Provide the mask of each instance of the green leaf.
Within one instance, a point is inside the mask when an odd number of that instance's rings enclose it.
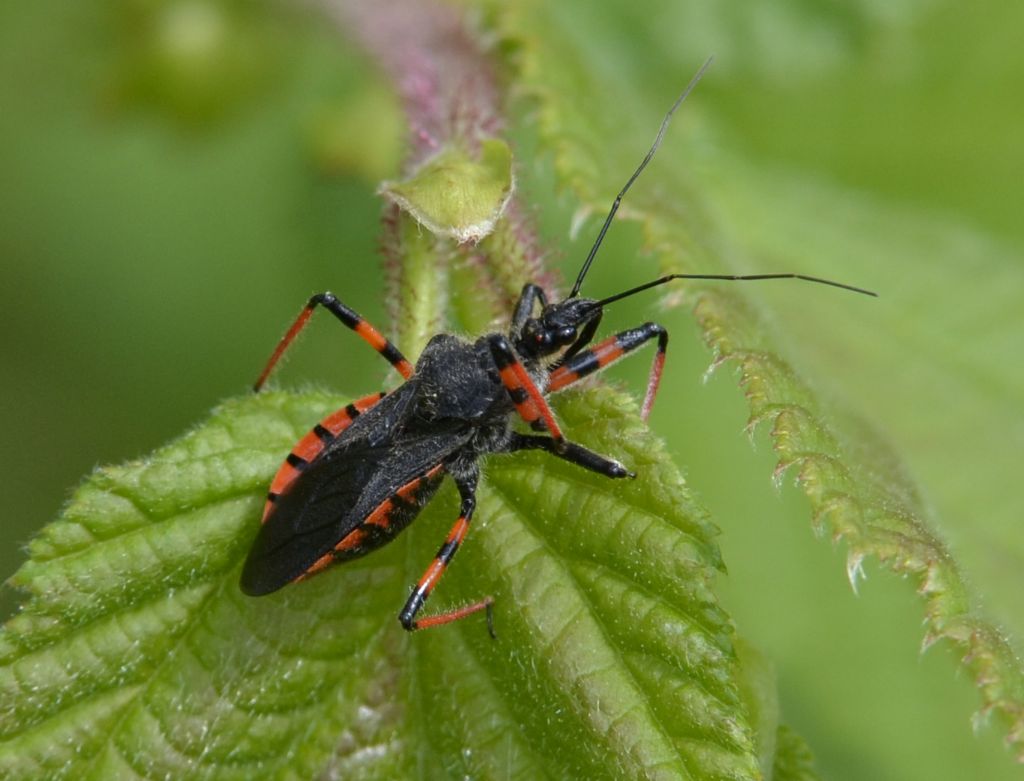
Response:
[[[106,776],[108,769],[126,761],[140,774],[180,776],[182,766],[167,769],[143,749],[143,739],[132,732],[149,718],[154,746],[160,737],[176,751],[184,745],[187,751],[173,755],[172,760],[191,762],[188,751],[201,751],[211,762],[189,765],[189,774],[250,777],[254,765],[232,765],[236,748],[243,755],[265,739],[265,749],[292,751],[287,766],[266,761],[269,774],[301,776],[321,773],[342,777],[426,775],[460,772],[475,777],[543,777],[546,774],[595,771],[597,761],[576,756],[568,738],[557,739],[545,733],[562,729],[585,745],[594,730],[578,713],[576,721],[560,712],[542,725],[539,741],[536,712],[518,715],[523,707],[545,710],[549,692],[543,687],[547,679],[558,680],[552,672],[539,684],[535,658],[548,659],[546,651],[528,656],[510,653],[495,663],[486,654],[493,646],[473,632],[480,627],[452,627],[450,632],[426,634],[410,640],[399,635],[389,620],[404,596],[404,585],[417,576],[449,524],[454,507],[450,494],[440,498],[406,538],[364,565],[383,567],[378,580],[373,569],[356,576],[364,564],[353,565],[351,574],[341,571],[300,586],[302,596],[287,593],[286,606],[249,615],[243,623],[235,620],[233,611],[245,614],[246,605],[232,605],[211,614],[202,628],[188,622],[223,595],[234,596],[235,574],[229,571],[245,549],[245,535],[251,533],[266,480],[286,448],[308,422],[295,424],[287,436],[282,436],[256,487],[248,490],[255,503],[243,517],[238,508],[231,509],[224,499],[227,525],[200,512],[200,504],[177,509],[175,501],[155,500],[152,518],[116,492],[90,485],[82,489],[82,498],[69,511],[79,516],[49,527],[33,546],[33,559],[23,572],[41,574],[34,582],[38,597],[0,638],[4,658],[11,662],[4,672],[18,699],[0,695],[0,704],[26,716],[24,730],[0,748],[3,771],[16,777],[53,774],[38,766],[29,767],[34,758],[45,757],[51,768],[64,767],[105,739],[119,742],[101,758],[86,762],[94,777]],[[987,453],[959,447],[959,437],[995,428],[994,442],[1004,442],[1007,432],[1012,431],[1018,362],[997,359],[1012,355],[1014,293],[1019,291],[1019,274],[998,274],[984,295],[968,295],[982,286],[975,283],[992,276],[988,272],[1006,269],[1002,261],[1013,253],[997,243],[981,241],[975,232],[943,229],[942,219],[931,215],[918,221],[891,203],[857,203],[841,188],[795,178],[790,170],[765,175],[764,159],[746,168],[736,165],[733,150],[712,159],[711,165],[730,178],[731,189],[700,171],[691,192],[716,187],[706,197],[687,196],[674,178],[651,170],[644,180],[664,200],[660,203],[638,191],[623,209],[623,216],[653,217],[656,235],[679,252],[689,253],[684,259],[665,253],[668,264],[685,262],[687,268],[713,268],[720,258],[752,271],[797,259],[795,247],[806,253],[801,269],[821,272],[830,262],[846,263],[856,256],[879,258],[872,269],[907,266],[908,272],[898,284],[922,291],[903,319],[872,310],[884,325],[895,329],[874,334],[873,345],[885,343],[887,364],[875,375],[888,375],[875,389],[847,382],[846,353],[838,359],[828,351],[829,340],[816,325],[848,320],[828,311],[828,317],[815,316],[816,298],[800,297],[788,310],[807,320],[798,340],[802,349],[786,351],[787,362],[810,368],[829,367],[816,377],[817,389],[808,390],[803,382],[790,383],[793,373],[786,366],[781,375],[767,377],[767,395],[755,399],[758,404],[783,390],[820,407],[822,375],[833,372],[833,382],[850,395],[906,388],[905,378],[912,374],[899,347],[912,336],[913,354],[930,354],[928,365],[934,368],[936,357],[948,358],[949,365],[934,377],[927,375],[931,390],[940,396],[939,409],[957,409],[965,397],[959,393],[963,382],[971,387],[970,400],[984,402],[973,407],[971,419],[957,422],[957,447],[947,448],[963,467],[954,481],[938,455],[944,449],[923,424],[939,419],[944,428],[951,423],[944,415],[929,419],[922,411],[930,407],[912,393],[901,420],[879,422],[889,438],[924,436],[934,454],[927,464],[933,480],[931,497],[903,476],[909,471],[859,423],[841,420],[833,407],[823,408],[825,423],[840,432],[839,445],[859,451],[848,463],[870,461],[871,471],[854,476],[869,487],[897,493],[898,500],[918,514],[921,506],[930,507],[936,479],[954,491],[962,507],[970,510],[965,524],[956,533],[961,535],[958,559],[985,596],[986,604],[1006,615],[1018,614],[1013,589],[1005,585],[1017,581],[1020,536],[1014,533],[1012,493],[1004,488],[1014,474],[1010,461],[1001,462]],[[897,16],[897,20],[925,21],[921,8],[940,5],[913,1],[885,7],[866,2],[838,12],[803,3],[782,3],[754,11],[727,3],[708,8],[696,4],[665,4],[655,12],[635,4],[601,3],[601,14],[594,14],[591,6],[560,4],[553,12],[561,16],[558,24],[552,25],[527,5],[507,9],[509,13],[534,13],[524,22],[530,35],[562,47],[560,58],[550,56],[548,72],[532,72],[529,79],[513,79],[519,93],[536,93],[542,108],[541,118],[546,129],[537,160],[525,156],[518,164],[549,176],[545,152],[555,149],[561,175],[584,195],[590,210],[602,210],[635,162],[636,150],[643,150],[664,103],[691,70],[690,56],[699,60],[709,47],[720,56],[714,73],[743,73],[770,86],[774,79],[790,95],[804,95],[803,111],[791,112],[799,125],[818,114],[813,96],[808,100],[799,82],[825,72],[835,78],[855,63],[860,48],[876,53],[877,41],[865,41],[863,31],[874,17]],[[482,331],[492,313],[489,306],[479,306],[481,279],[486,278],[497,302],[513,294],[523,279],[539,279],[528,270],[530,257],[525,252],[513,263],[498,265],[511,244],[511,251],[522,250],[507,219],[487,241],[497,240],[486,269],[467,264],[463,256],[451,269],[440,260],[437,242],[422,232],[417,263],[406,264],[399,296],[388,297],[388,306],[411,310],[422,307],[423,315],[415,315],[415,329],[405,329],[402,345],[411,353],[441,326],[431,321],[450,286],[459,298],[450,303],[459,308],[458,321],[474,324],[471,333]],[[773,742],[767,737],[777,719],[770,675],[742,653],[737,677],[745,718],[755,736],[757,758],[765,776],[774,752],[773,777],[811,778],[806,747],[783,727],[776,730]],[[169,690],[177,692],[179,681],[197,679],[205,672],[205,664],[221,670],[205,656],[190,668],[186,663],[189,653],[199,657],[199,648],[216,651],[236,666],[268,632],[261,623],[271,612],[275,627],[302,639],[297,647],[323,653],[310,677],[306,661],[298,671],[278,662],[268,663],[264,677],[243,692],[243,683],[252,671],[220,672],[215,686],[193,696],[199,683],[186,696],[171,698]],[[288,691],[278,712],[293,722],[269,737],[250,730],[254,722],[261,730],[274,715],[252,709],[237,720],[238,734],[224,738],[238,692],[250,694],[247,705],[270,699],[297,676],[307,683],[304,692]],[[749,303],[728,300],[704,315],[719,316],[763,354],[777,356],[782,352],[778,338],[765,334],[756,312],[747,319]],[[475,555],[468,545],[434,601],[476,598],[490,584],[460,581],[462,567]],[[778,84],[775,92],[766,90],[760,111],[754,111],[747,124],[736,123],[731,130],[747,139],[785,113],[778,105]],[[99,199],[71,199],[91,207],[77,215],[100,237],[115,234],[105,229],[103,219],[124,220],[124,206],[114,208]],[[933,305],[927,300],[937,290],[936,280],[957,271],[959,265],[969,269],[979,256],[996,260],[970,276],[972,284],[956,286],[955,292]],[[835,714],[848,711],[848,700],[836,699],[833,712],[813,712],[810,718],[821,721],[823,732],[832,731],[834,740],[852,755],[860,736],[836,728]],[[700,97],[717,88],[706,82],[685,112],[688,123],[707,123],[712,103]],[[522,695],[490,673],[496,667],[530,670],[533,678],[525,678],[529,691]],[[957,329],[964,333],[964,340],[950,339],[928,311],[938,309],[963,315]],[[709,138],[727,138],[721,143],[739,146],[724,124],[703,128],[697,145],[701,155],[708,152]],[[294,192],[281,185],[281,177],[274,176],[273,197],[294,207],[287,194],[305,203],[310,194],[302,181]],[[903,131],[940,147],[948,140],[945,132],[932,132],[932,125]],[[158,493],[166,487],[172,497],[179,479],[149,473],[143,481]],[[249,233],[250,220],[239,220],[243,232],[227,243],[236,253],[244,238],[269,246],[273,241],[261,241],[263,233]],[[330,396],[309,404],[298,418],[312,420],[324,410],[343,401]],[[877,251],[904,232],[909,221],[915,227],[896,253],[885,259]],[[344,234],[344,251],[351,249],[334,200],[322,211],[331,215],[332,234]],[[142,246],[152,243],[152,231],[146,230],[144,209],[130,219]],[[503,501],[501,493],[489,500],[497,513],[537,497],[517,495]],[[64,152],[54,158],[54,150],[66,148],[63,144],[40,144],[39,160],[73,160]],[[491,547],[474,564],[474,578],[492,572]],[[163,528],[165,520],[180,530],[168,540],[148,535],[148,526]],[[683,168],[681,156],[662,149],[658,165],[667,164],[669,170]],[[323,636],[337,629],[364,643],[355,651],[355,640],[332,644]],[[154,248],[168,258],[168,264],[153,263],[154,267],[171,267],[176,245],[163,242]],[[864,128],[845,128],[844,149],[868,134]],[[577,527],[579,512],[558,519],[554,532]],[[995,293],[1004,296],[1004,313],[986,320]],[[800,706],[799,684],[789,681],[782,697]],[[844,626],[837,620],[813,628],[818,633],[839,635]],[[247,164],[240,171],[253,170],[266,179],[265,167],[248,166],[251,149],[238,154]],[[1000,567],[987,566],[986,546],[1000,553]],[[58,188],[64,194],[64,167],[54,164],[53,182],[61,184]],[[349,629],[351,616],[363,617],[373,629]],[[898,750],[906,735],[899,729],[885,736]],[[835,658],[820,661],[833,674],[846,672]],[[668,218],[693,229],[691,233],[667,231]],[[731,464],[720,472],[729,483],[742,476]],[[596,52],[574,72],[577,50]],[[995,691],[1006,690],[1006,678],[996,664]],[[165,186],[170,170],[156,176],[160,193],[175,192]],[[967,137],[974,143],[974,110],[960,111],[970,118]],[[565,564],[582,588],[587,584],[586,573],[575,576],[576,564]],[[205,331],[198,318],[187,324],[198,339]],[[217,707],[199,710],[213,688]],[[603,253],[604,264],[622,228],[618,228]],[[577,702],[579,687],[555,700]],[[812,427],[795,433],[805,437],[784,444],[807,443]],[[63,127],[55,122],[46,137],[57,139]],[[526,67],[543,63],[526,49]],[[488,532],[483,517],[471,540]],[[186,198],[168,196],[166,212]],[[861,88],[874,99],[878,80]],[[368,604],[350,604],[347,595],[359,594]],[[613,773],[617,768],[606,762],[595,774]],[[11,717],[5,724],[22,729],[21,716]],[[833,234],[825,226],[851,219]],[[623,442],[609,436],[609,446],[619,452]],[[596,752],[611,751],[602,734]],[[116,553],[110,556],[88,552],[93,546]],[[329,758],[318,766],[309,758],[318,753]],[[132,205],[146,201],[127,188]],[[37,406],[52,415],[43,393]],[[95,264],[78,263],[92,278]],[[66,100],[51,100],[64,116]],[[386,632],[387,639],[375,643],[374,631]],[[280,155],[287,171],[294,161],[288,155]],[[524,49],[504,49],[511,58],[519,56]],[[649,665],[636,674],[637,682],[650,673]],[[203,542],[223,532],[224,536],[214,545]],[[20,196],[11,202],[32,204],[32,198]],[[327,258],[324,242],[311,242]],[[923,477],[920,460],[913,463],[913,471]],[[214,735],[208,748],[198,736]],[[888,307],[893,283],[884,286]],[[531,723],[531,731],[517,731],[520,723]],[[835,86],[830,80],[821,88],[831,94]],[[194,522],[201,533],[183,533]],[[697,459],[682,459],[696,472]],[[717,42],[724,35],[730,48],[722,49]],[[126,536],[120,547],[102,548]],[[167,150],[157,146],[151,154],[159,157]],[[851,559],[853,574],[858,572],[859,559]],[[161,657],[166,643],[179,643]],[[835,120],[821,112],[823,126]],[[902,58],[908,53],[889,39]],[[201,469],[203,480],[218,474]],[[67,691],[69,704],[66,709],[60,692]],[[673,348],[676,362],[686,351]],[[303,706],[287,709],[304,695]],[[796,605],[768,605],[777,611]],[[121,170],[104,164],[91,166],[100,169]],[[628,25],[641,17],[647,26]],[[127,297],[135,292],[130,284],[124,285]],[[846,77],[856,81],[863,73],[854,72]],[[278,117],[292,116],[272,106]],[[159,322],[159,310],[152,310],[151,319]],[[938,72],[937,80],[947,78],[948,70]],[[499,628],[505,643],[509,627]],[[837,154],[826,142],[826,156]],[[187,475],[179,481],[187,486],[193,478]],[[630,561],[630,568],[643,568],[639,561]],[[931,171],[933,161],[919,155]],[[941,54],[952,63],[957,59],[947,55],[944,47]],[[935,734],[933,743],[948,744]],[[1007,149],[1016,149],[1014,134]],[[1003,518],[1002,525],[993,525],[993,518]],[[875,710],[885,706],[879,702],[870,703]],[[975,330],[980,318],[986,329]],[[948,251],[948,244],[958,248],[956,254]],[[856,348],[857,338],[844,345]],[[965,548],[975,559],[964,559]],[[780,63],[779,49],[788,55]],[[771,562],[772,572],[777,572],[778,562]],[[67,214],[61,213],[62,224],[67,224]],[[293,659],[306,659],[302,654],[292,654]],[[669,429],[662,420],[654,426]],[[1006,666],[1012,659],[995,660]],[[723,523],[736,523],[735,519],[723,518]],[[388,584],[402,584],[388,592]],[[723,214],[714,207],[723,202]],[[182,707],[187,698],[192,710]],[[997,152],[988,152],[990,158],[998,158]],[[965,79],[975,76],[965,69]],[[568,220],[557,225],[561,232]],[[219,215],[219,209],[203,209]]]
[[[473,155],[460,146],[449,146],[427,160],[408,178],[399,182],[385,182],[379,191],[410,214],[430,231],[440,236],[451,237],[460,242],[476,242],[491,233],[512,192],[511,150],[503,140],[485,137],[479,144],[479,154]]]
[[[393,620],[409,585],[426,565],[457,511],[454,494],[444,490],[400,541],[372,555],[265,598],[246,598],[237,587],[240,561],[257,527],[263,493],[284,452],[315,421],[347,400],[320,393],[274,393],[227,402],[198,429],[143,461],[96,471],[59,519],[40,534],[14,580],[31,598],[4,630],[0,691],[0,772],[4,777],[100,778],[163,775],[200,778],[311,777],[329,771],[344,777],[390,778],[405,775],[625,778],[756,778],[755,744],[739,694],[731,625],[711,590],[720,561],[711,528],[660,444],[637,420],[631,399],[603,388],[567,395],[558,412],[571,435],[630,464],[642,476],[627,484],[609,481],[540,454],[489,460],[475,527],[430,608],[495,595],[498,641],[490,640],[480,619],[407,637]]]
[[[803,740],[792,730],[784,726],[779,726],[776,742],[776,754],[771,777],[772,781],[817,781],[819,777],[814,768],[813,759],[808,748]]]
[[[972,675],[982,698],[981,715],[998,714],[1020,756],[1024,756],[1024,670],[1004,632],[977,607],[981,599],[973,593],[904,465],[877,433],[830,401],[799,374],[754,306],[736,289],[695,284],[666,296],[669,302],[689,301],[717,364],[734,364],[750,406],[749,430],[766,423],[779,457],[776,480],[789,471],[810,500],[813,525],[848,544],[848,575],[855,585],[865,557],[875,557],[894,572],[911,576],[925,600],[925,648],[940,638],[952,641]],[[774,176],[735,163],[729,152],[698,148],[698,154],[663,150],[619,213],[640,223],[646,248],[658,257],[663,272],[724,272],[789,271],[796,256],[798,269],[846,278],[854,257],[865,259],[864,269],[916,259],[906,270],[904,284],[921,284],[936,253],[951,251],[917,227],[903,254],[880,246],[914,223],[904,213],[888,221],[878,242],[865,238],[864,213],[877,225],[888,205],[849,216],[851,197],[794,177]],[[555,150],[555,169],[589,211],[603,213],[623,172],[632,171],[637,161],[621,157],[623,149],[644,150],[650,136],[635,130],[635,118],[651,79],[662,78],[664,63],[651,48],[613,38],[605,28],[637,19],[629,4],[612,4],[602,19],[587,18],[582,6],[533,4],[491,9],[524,90],[532,97],[539,120],[542,147]],[[971,346],[957,344],[953,360],[944,356],[937,362],[980,371],[973,396],[1005,420],[1008,377],[1020,373],[1001,359],[994,367]],[[978,308],[1008,309],[1021,287],[1021,275],[1004,264],[994,278],[980,274],[993,296],[978,295]],[[643,11],[643,23],[655,37],[671,22],[708,22],[688,6],[668,5]],[[723,127],[711,123],[699,98],[684,107],[690,123],[699,126],[696,143],[711,147]],[[826,342],[820,323],[827,323],[836,298],[820,296],[818,318],[806,317],[811,342]],[[890,340],[891,331],[880,329],[873,339],[858,340],[863,354]],[[826,363],[837,374],[847,365],[848,354],[831,344],[833,355]],[[734,201],[720,210],[706,193],[705,180]],[[889,369],[897,373],[909,363],[907,353],[892,352]],[[990,330],[998,344],[1005,340],[1007,318],[1001,316]],[[805,46],[798,55],[821,66],[821,52]],[[912,314],[904,313],[899,327],[908,335],[916,332]],[[698,173],[681,174],[687,156]],[[801,251],[793,236],[814,238]],[[962,254],[976,258],[984,241]],[[962,247],[963,230],[948,237]],[[963,383],[949,368],[942,370],[951,381]],[[966,417],[961,428],[971,429],[977,419]],[[855,251],[841,250],[850,235]],[[677,77],[682,84],[695,65]],[[941,346],[922,348],[943,355]],[[799,38],[794,27],[785,35]],[[1013,533],[1015,550],[1021,535]]]
[[[948,218],[896,203],[879,202],[813,178],[771,168],[756,171],[728,156],[714,164],[716,175],[705,177],[722,220],[736,226],[735,240],[747,256],[769,258],[789,257],[798,267],[809,267],[812,257],[824,275],[838,274],[855,264],[888,292],[868,317],[855,317],[827,334],[806,325],[827,315],[830,302],[807,296],[799,318],[789,318],[778,326],[791,343],[800,344],[800,363],[819,369],[817,381],[827,392],[869,411],[871,425],[912,457],[912,465],[935,504],[958,560],[991,610],[1018,637],[1024,629],[1024,615],[1017,595],[1024,586],[1024,570],[1014,565],[1024,559],[1024,539],[1020,536],[1016,508],[1002,489],[1016,478],[1016,462],[991,448],[1019,410],[1024,384],[1024,367],[1009,359],[1019,336],[1019,302],[1024,295],[1020,254],[1007,244]],[[830,381],[845,361],[864,368],[837,383]],[[893,481],[907,484],[906,502],[915,502],[918,489],[896,468]],[[812,204],[820,219],[804,219]],[[884,403],[886,398],[899,400],[898,410]],[[972,414],[946,414],[959,408],[969,409]],[[975,468],[949,470],[951,463]],[[988,559],[994,550],[1002,551],[999,558]]]

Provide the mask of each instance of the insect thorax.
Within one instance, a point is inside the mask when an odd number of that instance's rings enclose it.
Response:
[[[511,408],[484,339],[474,343],[450,334],[438,334],[430,340],[416,365],[415,380],[418,384],[418,412],[425,420],[442,421],[462,421],[471,425],[479,425],[491,418],[507,416]]]

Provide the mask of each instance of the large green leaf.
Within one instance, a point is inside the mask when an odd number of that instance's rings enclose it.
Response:
[[[344,400],[333,395],[273,393],[227,403],[199,428],[143,461],[100,470],[81,487],[66,512],[31,544],[31,557],[14,578],[32,597],[3,633],[1,769],[5,777],[310,777],[326,771],[385,779],[405,774],[446,777],[755,778],[755,748],[738,689],[731,625],[710,591],[719,563],[713,532],[659,443],[635,418],[630,399],[604,389],[569,395],[559,411],[570,434],[625,461],[641,475],[635,482],[612,482],[540,455],[491,460],[472,535],[430,607],[495,595],[498,641],[490,640],[480,619],[409,638],[392,618],[456,512],[454,495],[444,491],[406,536],[386,550],[260,600],[243,596],[237,585],[240,559],[257,526],[263,493],[280,457],[305,429]]]
[[[757,171],[728,158],[715,160],[716,175],[705,177],[722,220],[734,226],[738,252],[766,263],[790,262],[806,269],[812,262],[825,274],[837,274],[855,265],[890,291],[868,317],[855,317],[826,333],[807,325],[828,315],[829,301],[805,295],[800,315],[778,324],[792,343],[799,344],[800,362],[816,372],[826,392],[863,411],[873,427],[903,451],[938,506],[936,514],[958,557],[993,613],[1018,637],[1024,629],[1024,612],[1017,596],[1024,584],[1024,538],[1019,532],[1015,504],[1002,488],[1015,478],[1016,464],[997,443],[1024,400],[1024,367],[1009,357],[1021,334],[1019,302],[1024,295],[1024,270],[1020,253],[1011,245],[938,215],[883,200],[878,203],[820,180],[768,168]],[[860,369],[836,382],[837,372],[853,358]],[[818,219],[805,219],[812,207]]]
[[[969,263],[980,282],[966,307],[950,303],[964,327],[924,333],[920,327],[921,304],[943,309],[924,295],[858,314],[876,326],[855,325],[845,338],[832,338],[839,305],[846,320],[853,303],[801,290],[799,299],[816,298],[794,330],[809,348],[802,368],[824,366],[833,385],[850,387],[843,373],[851,355],[873,355],[866,363],[876,370],[858,384],[880,393],[879,376],[892,377],[912,366],[928,372],[904,398],[917,414],[895,413],[892,428],[910,443],[959,404],[975,404],[978,412],[949,423],[961,432],[946,439],[953,446],[960,437],[979,442],[978,429],[1011,416],[1018,365],[1005,361],[1005,342],[1019,331],[1019,316],[1010,314],[1024,282],[1007,248],[908,209],[900,211],[790,173],[738,164],[726,149],[731,129],[703,114],[707,100],[685,107],[698,126],[697,153],[663,151],[641,187],[630,193],[624,213],[641,223],[645,242],[666,271],[723,272],[804,271],[861,283],[877,279],[888,297],[904,298],[910,286],[924,289],[937,261],[950,269]],[[1024,672],[1010,643],[985,611],[937,530],[937,519],[885,439],[843,411],[798,374],[788,353],[801,357],[799,348],[785,349],[739,290],[693,285],[668,300],[692,302],[703,335],[720,363],[736,365],[751,408],[750,428],[767,424],[779,456],[776,478],[790,470],[810,500],[814,527],[848,543],[848,574],[855,586],[866,556],[874,556],[900,574],[912,574],[925,603],[925,648],[942,637],[953,642],[981,692],[981,715],[1000,714],[1010,742],[1024,746]],[[642,151],[645,134],[635,131],[637,107],[651,105],[649,84],[664,81],[664,60],[638,40],[620,39],[609,45],[608,26],[621,23],[663,41],[674,20],[690,36],[728,12],[724,6],[703,15],[688,5],[664,4],[636,13],[629,4],[616,4],[601,19],[586,16],[581,3],[495,8],[495,23],[513,43],[511,61],[524,89],[534,98],[540,119],[540,147],[554,149],[556,170],[590,210],[600,213],[621,177],[636,164],[620,159],[626,138]],[[978,507],[992,507],[1002,521],[985,520],[1005,540],[1002,554],[1018,559],[1021,536],[1008,528],[998,497],[1013,464],[982,470],[987,490],[976,486],[972,496]],[[790,76],[814,62],[815,74],[833,72],[824,51],[808,46],[807,29],[778,27],[798,68],[784,70]],[[1002,615],[1020,613],[1008,582],[998,571],[977,574],[991,588]],[[710,36],[727,46],[726,73],[742,66],[745,58],[729,46],[743,40],[742,28],[730,27]],[[835,31],[851,27],[850,19],[820,17],[800,17],[800,25]],[[937,491],[947,493],[951,464],[933,465]],[[990,347],[980,351],[967,335],[983,323]],[[783,7],[764,12],[761,21],[797,20]],[[852,59],[860,48],[850,40],[831,54]],[[901,261],[900,274],[878,272]],[[794,308],[795,295],[777,294]],[[681,176],[682,163],[690,160],[691,172]],[[960,299],[960,288],[950,288],[949,297]],[[961,498],[960,512],[972,511]]]

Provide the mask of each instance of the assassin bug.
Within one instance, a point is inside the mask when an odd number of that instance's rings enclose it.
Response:
[[[296,444],[271,483],[261,526],[242,570],[241,589],[249,595],[263,595],[316,574],[333,564],[360,557],[389,542],[412,521],[437,490],[446,473],[453,478],[461,499],[460,514],[429,567],[412,590],[398,618],[407,631],[445,624],[485,609],[493,637],[492,598],[425,618],[416,618],[464,539],[474,513],[480,456],[536,449],[610,478],[636,477],[621,463],[566,439],[545,398],[602,369],[654,339],[658,344],[640,414],[646,421],[656,396],[666,355],[668,332],[651,321],[592,344],[606,305],[676,279],[754,280],[765,279],[801,279],[871,295],[875,293],[836,282],[792,273],[739,276],[708,274],[672,274],[600,300],[579,297],[581,286],[623,197],[657,151],[672,116],[709,66],[709,59],[669,110],[648,153],[617,196],[567,298],[551,303],[540,286],[526,283],[514,309],[508,333],[491,333],[471,342],[450,334],[435,335],[414,366],[389,340],[329,292],[313,296],[277,346],[253,389],[259,391],[278,361],[318,307],[325,308],[384,357],[406,380],[395,392],[366,395],[325,418]],[[515,414],[539,434],[523,434],[510,427]]]

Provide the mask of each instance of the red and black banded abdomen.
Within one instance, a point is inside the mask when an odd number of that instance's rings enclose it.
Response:
[[[382,391],[361,398],[325,418],[304,436],[293,448],[277,472],[270,486],[261,522],[266,523],[271,514],[278,499],[309,465],[317,459],[360,415],[373,407],[386,395]]]
[[[333,548],[322,555],[291,582],[298,582],[318,573],[332,565],[360,557],[386,544],[411,523],[438,489],[443,479],[443,466],[439,464],[400,487],[390,496],[374,508],[362,522],[344,536]]]
[[[362,556],[390,541],[416,517],[443,481],[445,458],[466,443],[469,431],[451,430],[417,434],[395,425],[416,389],[407,384],[391,395],[375,394],[359,400],[323,420],[294,447],[272,482],[261,525],[243,567],[241,589],[251,595],[268,594],[292,582],[309,577],[336,563]],[[396,447],[393,432],[402,428],[401,447]]]

